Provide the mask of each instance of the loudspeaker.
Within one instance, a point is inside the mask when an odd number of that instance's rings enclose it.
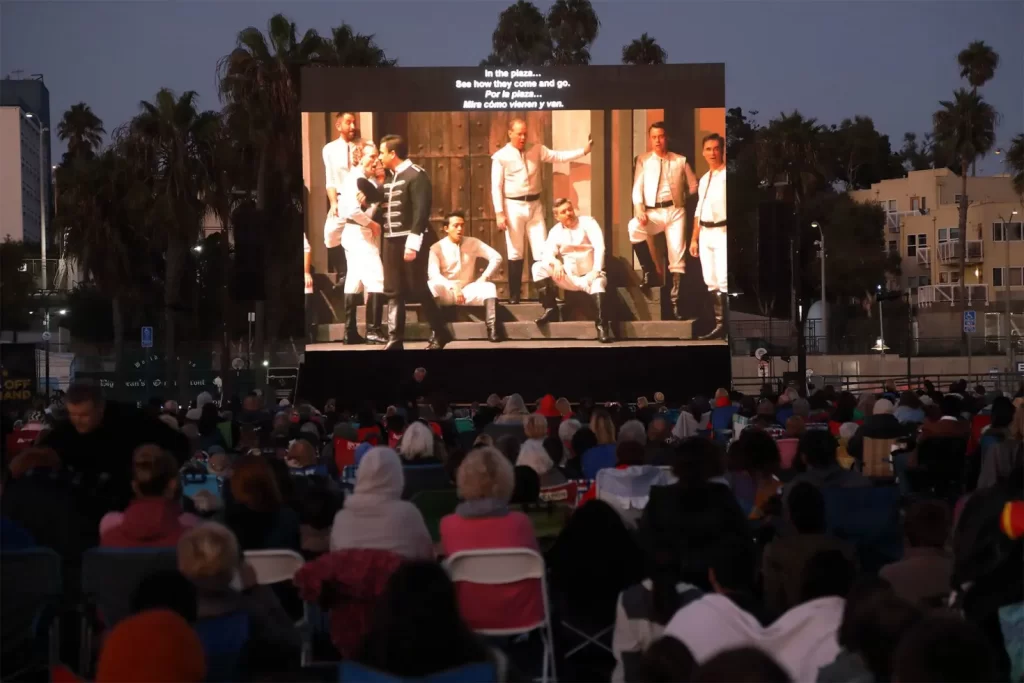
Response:
[[[793,209],[791,205],[778,201],[765,201],[760,203],[758,209],[757,252],[757,282],[762,301],[774,299],[774,312],[788,311],[792,281],[790,240],[795,237]]]
[[[262,301],[266,299],[265,284],[266,251],[264,247],[265,233],[263,226],[265,222],[262,215],[251,202],[246,202],[237,208],[233,215],[234,241],[234,269],[231,281],[231,292],[234,299],[240,301]]]

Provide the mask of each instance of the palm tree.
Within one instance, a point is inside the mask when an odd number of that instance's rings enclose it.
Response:
[[[934,139],[937,147],[941,149],[946,158],[958,161],[961,184],[961,199],[959,207],[959,233],[960,237],[959,258],[960,284],[965,287],[968,192],[967,187],[968,170],[976,160],[983,157],[992,148],[995,138],[995,128],[998,116],[994,108],[975,92],[959,88],[954,94],[954,101],[940,101],[941,108],[933,114]],[[962,299],[966,304],[966,295]]]
[[[960,77],[966,79],[971,86],[974,93],[982,86],[994,77],[994,73],[999,63],[999,55],[983,41],[974,41],[957,55],[957,61],[960,67]]]
[[[824,170],[823,146],[826,129],[813,118],[806,118],[796,110],[789,114],[782,114],[762,128],[758,128],[756,142],[759,177],[770,185],[789,186],[798,211],[804,200],[827,183]]]
[[[519,0],[500,13],[497,26],[492,35],[492,52],[480,65],[525,66],[542,66],[551,62],[552,56],[552,45],[551,36],[544,16],[533,3],[523,0]]]
[[[589,47],[598,35],[600,23],[590,0],[556,0],[547,14],[547,29],[554,45],[551,63],[559,65],[585,65],[590,63]]]
[[[376,43],[373,35],[365,35],[356,33],[348,24],[344,23],[340,26],[333,28],[331,41],[325,40],[321,56],[324,62],[329,65],[361,67],[396,66],[397,59],[388,59],[383,50]]]
[[[160,89],[153,102],[140,102],[141,112],[129,124],[125,132],[145,162],[153,200],[149,225],[152,242],[165,250],[164,300],[165,312],[165,360],[168,383],[174,380],[173,367],[176,362],[176,336],[184,308],[182,300],[182,284],[190,247],[198,242],[205,210],[204,190],[209,187],[208,167],[204,162],[210,155],[209,149],[215,144],[220,114],[212,111],[200,112],[196,106],[197,94],[191,90],[178,97],[169,89]],[[178,388],[181,395],[187,390],[187,383],[179,380]],[[179,379],[185,366],[180,364]]]
[[[1024,198],[1024,134],[1018,134],[1012,140],[1006,156],[1006,164],[1010,169],[1012,176],[1012,180],[1015,191]]]
[[[235,49],[218,63],[219,89],[228,117],[247,124],[246,138],[254,153],[257,171],[255,186],[257,210],[266,216],[270,205],[272,179],[276,180],[275,195],[284,195],[281,203],[288,203],[293,199],[287,196],[297,178],[301,178],[301,160],[300,149],[301,127],[299,105],[301,68],[310,64],[327,61],[337,64],[336,59],[347,54],[347,35],[335,36],[345,50],[339,51],[336,43],[330,50],[315,30],[307,30],[300,38],[295,24],[279,13],[269,19],[266,36],[258,28],[250,27],[239,32]],[[262,360],[264,353],[264,336],[267,326],[264,301],[255,301],[254,308],[257,320],[255,346],[256,358]],[[272,259],[269,268],[278,267]]]
[[[105,132],[102,120],[95,115],[88,104],[81,102],[71,106],[63,115],[57,130],[58,139],[67,143],[67,149],[65,160],[73,158],[93,158],[96,152],[102,143],[102,137]]]
[[[645,32],[639,38],[632,41],[622,49],[622,60],[623,64],[640,65],[650,65],[665,64],[667,57],[667,53],[656,41]]]

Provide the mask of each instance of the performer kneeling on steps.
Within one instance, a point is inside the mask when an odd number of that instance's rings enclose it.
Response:
[[[424,237],[432,236],[429,220],[432,198],[431,181],[422,168],[415,165],[407,158],[407,143],[403,137],[396,135],[386,135],[380,141],[380,160],[387,172],[383,190],[385,194],[383,236],[384,292],[389,304],[388,323],[388,342],[384,350],[400,350],[404,348],[406,302],[410,299],[419,303],[432,332],[428,349],[441,350],[450,340],[450,336],[441,317],[439,309],[427,286],[427,249],[422,249]]]
[[[612,341],[606,298],[607,279],[603,270],[605,255],[605,245],[602,229],[592,217],[576,215],[574,204],[568,198],[560,198],[553,203],[553,212],[557,223],[550,232],[545,243],[541,260],[533,265],[532,274],[545,312],[535,323],[542,325],[558,320],[559,315],[556,302],[556,288],[560,287],[569,291],[581,291],[591,295],[596,302],[598,340],[602,343],[608,343]]]
[[[501,264],[502,258],[496,250],[474,237],[462,237],[466,219],[462,212],[454,211],[446,215],[444,229],[446,236],[430,247],[428,266],[428,284],[433,295],[441,306],[470,305],[484,305],[488,340],[492,342],[500,341],[497,325],[497,288],[488,280]],[[479,278],[474,278],[477,258],[487,259],[488,264]]]

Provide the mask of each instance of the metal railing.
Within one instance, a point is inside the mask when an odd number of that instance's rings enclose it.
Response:
[[[927,246],[918,246],[916,249],[917,265],[923,268],[931,269],[931,249]]]
[[[42,277],[42,259],[25,259],[22,264],[20,271],[31,273],[33,289],[58,290],[58,271],[60,262],[59,259],[46,259],[47,273],[46,277],[47,283],[44,285]]]
[[[948,265],[958,262],[961,254],[961,240],[956,239],[938,243],[938,258],[940,263]],[[972,263],[981,262],[984,258],[984,241],[980,240],[967,240],[966,263]]]
[[[984,385],[988,390],[1014,393],[1020,388],[1022,379],[1020,375],[1015,373],[980,373],[976,372],[962,375],[948,374],[938,374],[884,375],[822,375],[811,379],[819,388],[830,384],[838,391],[849,391],[856,394],[863,392],[879,393],[883,391],[887,382],[894,382],[897,391],[912,390],[923,388],[925,381],[930,381],[939,391],[946,392],[951,384],[962,379],[966,379],[971,390],[978,384]],[[756,394],[766,382],[771,383],[769,379],[757,377],[733,377],[732,387],[747,394]]]
[[[917,301],[918,305],[947,304],[952,305],[962,302],[965,296],[964,287],[959,284],[933,284],[918,286],[917,291],[918,297]],[[967,306],[976,305],[987,305],[989,301],[989,284],[967,284],[966,289],[966,302]]]

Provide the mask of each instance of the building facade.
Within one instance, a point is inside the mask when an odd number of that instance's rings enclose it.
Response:
[[[0,240],[8,238],[38,244],[40,240],[42,222],[41,209],[45,208],[49,214],[49,186],[50,176],[46,162],[48,155],[48,133],[42,136],[43,152],[41,164],[40,145],[41,139],[37,119],[25,117],[26,111],[17,106],[1,106],[0,111],[0,147],[5,151],[0,157]]]
[[[965,296],[969,305],[976,308],[989,307],[994,311],[1003,311],[1008,295],[1015,311],[1024,300],[1024,202],[1014,191],[1009,176],[968,177],[967,235],[959,235],[959,206],[962,188],[961,178],[945,168],[910,172],[906,178],[884,180],[868,189],[850,192],[854,200],[879,203],[885,213],[884,230],[887,250],[901,256],[900,289],[912,292],[915,302],[922,306],[959,305]],[[966,248],[965,283],[960,283],[959,257],[964,244]]]

